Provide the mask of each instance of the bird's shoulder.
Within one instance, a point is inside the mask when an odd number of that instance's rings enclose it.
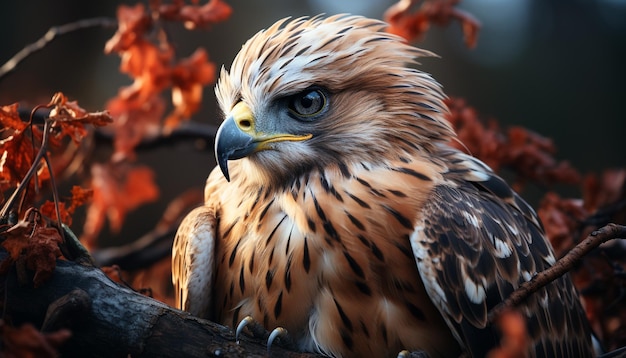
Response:
[[[423,208],[423,214],[417,222],[411,238],[411,244],[423,282],[430,297],[442,314],[460,342],[465,342],[465,348],[475,356],[481,356],[498,343],[498,336],[487,319],[488,311],[511,294],[521,284],[556,263],[554,253],[535,211],[497,175],[481,161],[465,154],[453,151],[445,151],[440,156],[448,165],[441,182],[432,188],[432,197]],[[530,341],[538,351],[563,349],[569,357],[589,352],[589,333],[577,295],[569,277],[563,276],[530,297],[520,309],[529,321]]]

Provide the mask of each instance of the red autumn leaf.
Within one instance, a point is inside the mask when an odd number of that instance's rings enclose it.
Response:
[[[112,164],[93,164],[92,169],[92,187],[94,191],[93,200],[87,211],[87,219],[85,223],[82,240],[87,248],[95,247],[95,239],[102,228],[107,218],[113,231],[119,231],[127,213],[140,205],[156,200],[159,194],[158,188],[154,182],[154,174],[150,168],[143,166],[132,167],[126,164],[122,163],[118,165]]]
[[[135,44],[139,40],[141,40],[144,34],[150,27],[152,23],[151,18],[142,3],[138,3],[134,6],[120,5],[117,10],[118,29],[112,38],[108,40],[105,46],[105,53],[109,54],[113,52],[119,52],[124,51]]]
[[[119,95],[128,98],[134,98],[139,101],[160,92],[171,84],[171,63],[174,57],[174,53],[171,47],[162,48],[146,40],[138,40],[135,45],[130,47],[122,53],[122,61],[119,70],[134,78],[135,82],[130,86],[122,89]]]
[[[595,211],[611,204],[619,202],[621,200],[626,200],[626,169],[612,169],[604,171],[600,177],[593,174],[586,176],[583,185],[583,195],[585,208],[590,211]],[[619,220],[612,220],[616,222],[624,222]]]
[[[197,111],[202,101],[203,87],[215,80],[215,65],[209,61],[207,53],[202,48],[193,53],[189,58],[176,61],[174,50],[161,26],[164,20],[169,21],[183,22],[187,28],[206,27],[210,24],[225,20],[232,12],[231,8],[221,0],[211,0],[202,5],[195,1],[190,4],[177,0],[164,4],[160,0],[150,1],[150,9],[140,5],[132,7],[120,6],[118,10],[119,27],[115,35],[107,42],[105,53],[118,53],[122,58],[120,69],[123,73],[127,73],[133,80],[133,84],[120,89],[119,94],[108,102],[107,108],[115,120],[115,160],[134,156],[134,147],[144,139],[161,133],[164,122],[167,129],[171,129]],[[162,92],[171,87],[174,109],[163,122],[165,106],[160,96]]]
[[[35,126],[29,125],[21,120],[18,113],[18,104],[0,107],[0,124],[2,128],[0,143],[0,190],[4,191],[15,187],[24,177],[33,164],[34,159],[38,149],[38,145],[42,138],[42,132]],[[42,179],[40,176],[38,185],[42,185]]]
[[[124,285],[127,285],[126,281],[124,280],[122,276],[122,272],[121,268],[117,265],[114,265],[110,266],[105,266],[101,267],[102,272],[110,279],[114,282]]]
[[[48,333],[42,333],[31,324],[27,322],[18,328],[9,326],[0,321],[0,336],[2,340],[0,355],[7,358],[19,358],[28,357],[51,358],[58,357],[57,349],[68,339],[71,337],[71,331],[64,329]]]
[[[491,350],[487,355],[488,358],[523,358],[527,356],[527,349],[529,342],[529,338],[526,325],[526,320],[520,312],[514,311],[507,311],[498,318],[497,326],[501,332],[500,346]]]
[[[177,126],[181,120],[187,119],[198,110],[202,101],[202,92],[204,86],[215,81],[215,65],[208,60],[208,55],[204,49],[197,49],[189,58],[183,59],[172,69],[172,80],[173,84],[172,93],[172,102],[175,107],[173,113],[168,116],[165,123],[166,127],[171,129]]]
[[[53,127],[60,128],[60,132],[55,136],[60,137],[65,135],[69,136],[75,143],[79,143],[83,137],[87,134],[86,124],[90,124],[96,126],[105,126],[113,121],[110,115],[106,111],[102,112],[89,112],[80,107],[76,101],[68,101],[67,97],[62,92],[56,92],[48,106],[52,108],[49,114],[49,118],[53,123]]]
[[[114,98],[107,103],[107,107],[110,112],[116,119],[111,127],[114,132],[115,159],[130,158],[134,156],[134,148],[145,138],[150,138],[159,135],[161,131],[161,119],[165,110],[165,104],[163,99],[156,95],[154,95],[142,103],[133,100],[129,100],[119,96]]]
[[[232,8],[227,4],[221,0],[211,0],[203,5],[185,5],[180,8],[180,16],[186,28],[191,29],[199,27],[205,27],[225,20],[229,18],[232,12]]]
[[[93,189],[88,189],[80,187],[81,186],[74,185],[71,190],[71,203],[68,211],[72,214],[74,213],[75,209],[90,202],[93,198]]]
[[[63,256],[58,246],[62,243],[62,239],[57,229],[52,227],[43,227],[39,226],[34,229],[30,247],[26,249],[27,253],[25,260],[27,268],[35,271],[35,275],[33,279],[34,287],[37,288],[51,276],[56,266],[56,258]]]
[[[403,37],[409,41],[421,40],[430,27],[431,23],[440,26],[448,26],[450,22],[457,21],[461,24],[465,42],[467,47],[474,48],[477,43],[478,33],[481,26],[479,21],[472,15],[455,7],[462,0],[400,0],[386,11],[384,18],[390,25],[387,31]],[[418,9],[413,11],[414,7]]]
[[[39,209],[42,215],[43,215],[56,221],[57,216],[56,209],[53,201],[48,200],[43,204],[41,205]],[[61,222],[71,227],[72,221],[72,215],[69,211],[64,202],[59,202],[58,206],[59,208],[59,215],[61,219]]]
[[[4,261],[2,265],[3,272],[11,263],[15,262],[35,272],[33,280],[34,288],[38,287],[46,280],[50,277],[56,266],[56,259],[62,256],[59,246],[62,242],[62,238],[56,228],[45,226],[45,222],[41,219],[41,215],[34,209],[29,209],[25,214],[25,218],[2,233],[5,238],[1,245],[9,252],[10,259]]]
[[[576,199],[564,199],[554,192],[549,192],[543,197],[538,210],[538,214],[544,226],[546,234],[555,250],[557,257],[561,256],[572,248],[579,241],[575,236],[583,219],[590,214],[584,209],[582,200]]]
[[[68,226],[71,226],[72,222],[72,217],[76,209],[92,200],[93,196],[93,189],[85,189],[75,185],[71,191],[72,196],[69,200],[69,205],[65,202],[59,202],[59,208],[61,221]],[[47,200],[40,208],[40,212],[45,216],[54,220],[57,218],[54,202]]]
[[[450,110],[447,118],[457,132],[459,142],[454,142],[450,144],[462,150],[466,150],[471,154],[482,160],[496,171],[505,168],[515,171],[517,181],[514,185],[516,189],[520,190],[522,185],[528,182],[532,182],[543,185],[551,185],[557,183],[577,184],[580,180],[580,174],[565,161],[558,162],[554,156],[556,149],[551,140],[521,127],[511,127],[505,133],[494,120],[485,125],[481,120],[475,110],[467,105],[463,99],[457,98],[451,98],[446,100]]]
[[[16,131],[21,132],[25,130],[30,124],[23,122],[19,116],[18,109],[18,105],[16,102],[15,104],[4,106],[0,106],[0,133],[9,130],[13,132]]]
[[[110,115],[106,111],[98,112],[89,112],[79,106],[76,101],[68,101],[67,97],[62,92],[57,92],[53,97],[49,105],[54,107],[50,110],[49,118],[56,122],[64,122],[86,124],[90,124],[96,126],[103,126],[107,125],[113,121]]]

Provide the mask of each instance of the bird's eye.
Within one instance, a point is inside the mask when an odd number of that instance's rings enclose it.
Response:
[[[327,108],[327,99],[325,93],[319,89],[309,89],[294,95],[290,98],[289,107],[290,112],[299,118],[306,119],[311,119],[322,113]]]

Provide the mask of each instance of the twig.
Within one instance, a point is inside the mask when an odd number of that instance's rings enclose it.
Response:
[[[126,245],[110,247],[93,251],[92,255],[96,263],[100,266],[106,266],[117,265],[126,270],[136,270],[149,267],[160,260],[170,255],[175,233],[184,216],[195,207],[202,203],[203,197],[203,191],[200,189],[191,189],[186,191],[174,199],[168,206],[160,221],[155,228],[140,238]]]
[[[46,153],[49,139],[49,133],[51,128],[52,122],[50,121],[45,121],[43,133],[42,143],[40,148],[34,159],[32,164],[30,168],[18,186],[6,202],[0,211],[0,217],[5,217],[13,206],[17,197],[21,192],[27,188],[32,176],[36,174],[40,162]]]
[[[596,248],[600,245],[610,240],[620,238],[626,238],[626,226],[611,223],[589,234],[586,239],[579,243],[553,266],[541,272],[537,273],[530,281],[526,282],[516,289],[508,298],[491,309],[488,315],[488,320],[492,323],[507,309],[514,307],[518,305],[532,294],[569,271],[579,260],[592,250]]]
[[[117,25],[117,21],[115,19],[106,17],[96,17],[98,18],[85,19],[63,25],[51,27],[46,33],[46,34],[35,42],[26,46],[5,63],[0,69],[0,79],[1,79],[16,68],[17,65],[27,57],[42,49],[57,37],[74,31],[91,27],[113,27]]]
[[[168,145],[175,144],[181,142],[188,142],[191,140],[202,140],[210,144],[206,148],[212,151],[213,149],[212,145],[214,141],[217,130],[217,126],[195,122],[185,122],[168,133],[162,133],[153,137],[143,139],[135,148],[137,150],[147,150]],[[101,130],[95,129],[95,139],[107,143],[113,142],[114,136],[113,134],[105,130]]]

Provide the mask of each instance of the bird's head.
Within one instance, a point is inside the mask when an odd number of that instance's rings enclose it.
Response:
[[[440,85],[427,74],[407,66],[416,58],[433,54],[408,45],[403,39],[384,31],[386,24],[381,21],[348,15],[339,15],[326,18],[318,17],[279,21],[268,29],[259,32],[242,46],[229,71],[222,69],[216,88],[216,95],[226,118],[218,130],[215,147],[217,162],[225,177],[229,180],[228,160],[242,159],[237,170],[269,184],[285,185],[307,171],[322,168],[382,163],[420,152],[428,152],[439,142],[448,141],[454,134],[444,116],[446,110]]]

